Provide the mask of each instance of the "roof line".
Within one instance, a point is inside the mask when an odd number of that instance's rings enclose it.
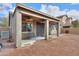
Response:
[[[18,6],[29,10],[30,10],[30,11],[38,13],[43,15],[54,19],[58,21],[59,21],[59,19],[52,16],[43,12],[36,10],[32,8],[19,3],[16,3],[16,9]]]

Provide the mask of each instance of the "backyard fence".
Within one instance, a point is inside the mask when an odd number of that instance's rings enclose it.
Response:
[[[1,39],[9,39],[9,31],[1,31],[0,34]]]
[[[9,39],[9,28],[0,28],[0,39]]]

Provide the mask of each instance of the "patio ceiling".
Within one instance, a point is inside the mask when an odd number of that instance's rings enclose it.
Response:
[[[44,22],[45,20],[46,19],[42,19],[35,17],[24,14],[22,14],[22,20],[25,22],[34,22],[32,21],[40,22]]]

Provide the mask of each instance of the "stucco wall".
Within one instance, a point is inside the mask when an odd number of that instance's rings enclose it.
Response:
[[[16,39],[16,14],[13,15],[15,16],[10,15],[10,35],[13,41],[17,40]]]
[[[18,47],[20,46],[21,36],[21,13],[19,13],[19,10],[16,10],[14,14],[14,15],[11,16],[10,21],[10,33],[12,37],[12,39],[15,43],[17,48]]]
[[[69,33],[70,34],[79,34],[79,28],[64,28],[66,29],[62,29],[62,33],[65,33],[67,30]]]

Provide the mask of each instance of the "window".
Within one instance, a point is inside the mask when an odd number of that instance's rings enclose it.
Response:
[[[22,32],[31,32],[32,30],[32,23],[23,23],[22,26]]]

